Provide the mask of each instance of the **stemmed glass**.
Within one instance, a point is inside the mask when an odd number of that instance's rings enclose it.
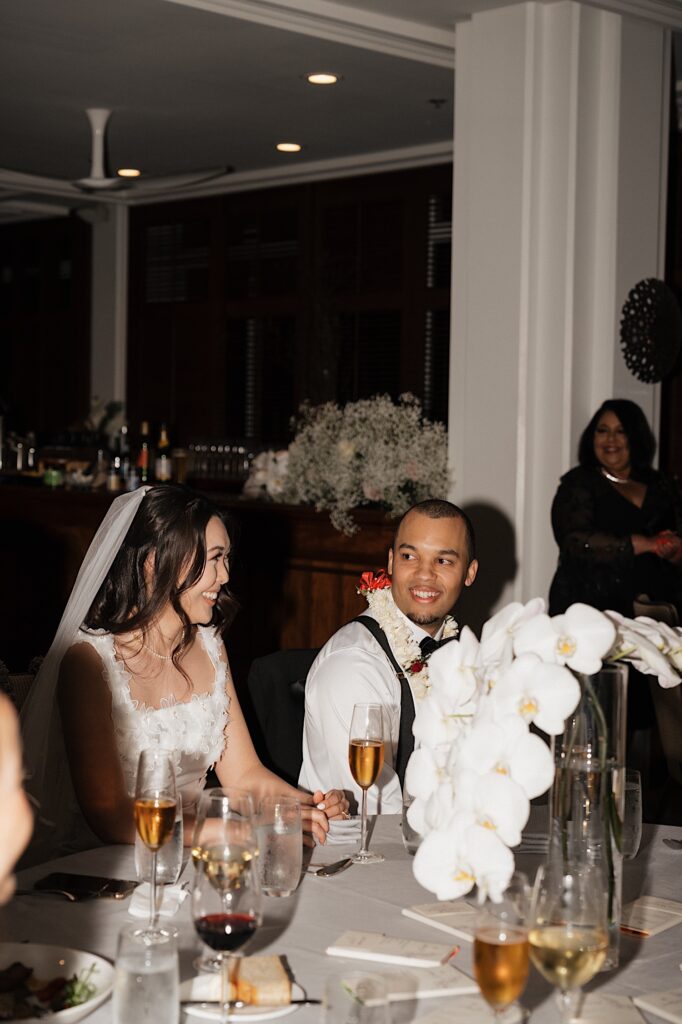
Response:
[[[361,704],[354,705],[349,736],[349,759],[350,769],[354,779],[362,790],[361,825],[361,850],[352,857],[354,863],[367,864],[383,862],[384,858],[382,854],[368,852],[367,847],[367,790],[377,779],[383,766],[384,756],[384,733],[382,708],[380,704]]]
[[[598,972],[605,960],[609,942],[607,904],[601,865],[588,862],[562,862],[558,860],[539,869],[534,889],[530,916],[529,949],[532,962],[544,977],[556,987],[561,1024],[568,1024],[575,1016],[582,986]]]
[[[138,765],[134,805],[135,822],[138,834],[151,853],[150,890],[150,917],[146,932],[152,937],[162,933],[157,927],[158,913],[156,899],[158,850],[172,837],[177,811],[177,798],[172,751],[159,747],[144,749],[140,754]]]
[[[527,925],[530,898],[530,889],[526,876],[519,872],[513,875],[499,902],[487,901],[481,909],[476,922],[474,938],[474,976],[484,998],[492,1010],[496,1021],[503,1021],[525,988],[529,971],[529,949]]]
[[[257,849],[253,801],[250,792],[234,787],[215,787],[204,790],[199,799],[196,812],[191,851],[192,858],[196,871],[195,879],[204,870],[204,851],[212,846],[218,845],[231,839],[249,847],[255,856]],[[195,961],[195,967],[202,972],[218,972],[223,968],[220,957],[204,954]]]
[[[232,827],[233,823],[225,822],[223,839],[202,848],[201,867],[196,873],[192,898],[194,926],[201,940],[217,953],[221,966],[221,1021],[225,1024],[229,1019],[230,1011],[242,1005],[237,997],[238,969],[242,948],[262,922],[262,897],[258,878],[257,859],[251,846],[244,842],[244,833]],[[231,998],[231,986],[235,992]]]

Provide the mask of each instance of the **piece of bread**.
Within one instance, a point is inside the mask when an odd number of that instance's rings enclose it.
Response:
[[[256,956],[240,959],[238,966],[236,998],[248,1004],[257,1005],[282,1005],[289,1004],[291,1000],[291,982],[279,956]],[[235,999],[234,986],[231,985],[231,998]]]

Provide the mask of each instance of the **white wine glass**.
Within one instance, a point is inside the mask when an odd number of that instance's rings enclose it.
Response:
[[[354,779],[362,790],[361,821],[361,850],[352,857],[354,863],[365,864],[380,863],[385,859],[382,854],[367,851],[367,791],[374,783],[382,770],[384,759],[384,731],[382,706],[378,704],[354,704],[349,734],[349,759],[350,769]]]
[[[528,916],[530,906],[530,889],[528,880],[523,873],[518,872],[513,875],[499,902],[488,901],[480,908],[475,925],[473,957],[475,978],[483,997],[491,1008],[496,1021],[503,1022],[506,1018],[517,1019],[517,1001],[525,989],[529,971]]]
[[[225,839],[202,848],[201,869],[197,871],[192,897],[192,905],[194,926],[201,940],[217,954],[221,965],[221,1021],[225,1024],[230,1018],[230,1013],[242,1005],[238,998],[238,969],[243,947],[255,933],[262,921],[262,896],[258,877],[257,858],[251,846],[240,841],[242,837],[226,835]],[[226,833],[231,827],[226,823]]]
[[[195,869],[195,885],[201,871],[203,871],[204,850],[217,844],[233,841],[238,841],[252,850],[255,856],[257,849],[257,840],[255,830],[254,807],[252,797],[248,791],[234,787],[213,787],[203,791],[199,799],[196,811],[191,850],[192,859]],[[205,952],[193,962],[198,971],[217,973],[223,968],[220,957]]]
[[[151,936],[160,934],[157,924],[158,913],[156,900],[158,851],[172,836],[177,813],[177,795],[172,751],[161,747],[154,747],[142,751],[139,758],[134,803],[134,812],[137,831],[141,839],[151,854],[150,887],[150,915],[147,933]]]
[[[582,988],[601,968],[605,960],[609,944],[607,906],[601,865],[588,862],[564,862],[558,859],[539,869],[534,888],[530,915],[529,944],[530,958],[536,968],[556,988],[561,1024],[568,1024],[576,1014]]]

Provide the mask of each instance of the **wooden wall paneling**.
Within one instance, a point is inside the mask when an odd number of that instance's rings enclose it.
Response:
[[[74,421],[84,419],[89,412],[91,259],[91,227],[74,217],[0,226],[0,356],[4,370],[0,385],[0,397],[8,406],[6,428],[22,431],[33,429],[44,435],[62,431]]]

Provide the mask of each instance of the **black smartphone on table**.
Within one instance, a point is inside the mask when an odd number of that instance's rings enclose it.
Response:
[[[138,885],[137,881],[116,879],[104,877],[62,872],[58,872],[49,874],[35,882],[33,888],[38,891],[45,890],[63,890],[73,894],[77,899],[102,898],[123,899],[130,895]]]

